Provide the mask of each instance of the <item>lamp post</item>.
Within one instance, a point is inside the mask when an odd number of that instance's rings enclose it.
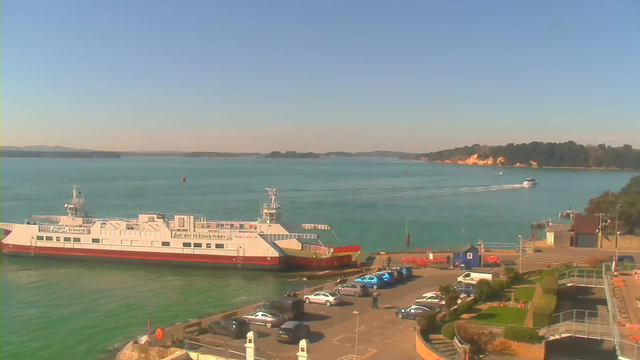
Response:
[[[519,272],[522,273],[522,254],[523,248],[522,243],[523,245],[523,239],[521,235],[519,237],[519,247],[520,251],[519,252],[520,256],[519,265]]]
[[[619,239],[618,222],[618,218],[620,206],[620,204],[619,203],[616,207],[616,211],[614,229],[615,234],[616,238],[615,260],[616,266],[618,262],[619,250]]]
[[[357,360],[358,356],[358,340],[359,322],[359,312],[356,310],[355,309],[352,313],[356,315],[356,323],[355,348],[355,360]]]

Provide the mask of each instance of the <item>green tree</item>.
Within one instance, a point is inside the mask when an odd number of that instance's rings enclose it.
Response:
[[[476,285],[475,296],[479,301],[486,301],[490,299],[493,295],[493,291],[491,286],[491,282],[485,279],[482,279],[478,281]]]

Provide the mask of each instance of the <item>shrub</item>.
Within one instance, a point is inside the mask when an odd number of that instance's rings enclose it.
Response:
[[[483,279],[478,281],[476,285],[475,296],[478,300],[482,301],[486,301],[490,299],[492,297],[492,293],[491,282],[485,279]]]
[[[437,312],[425,312],[420,315],[417,321],[418,325],[422,332],[429,334],[436,333],[440,326],[437,320]]]
[[[452,340],[455,336],[455,322],[450,322],[442,326],[441,330],[441,334],[447,339]]]
[[[504,280],[493,280],[491,283],[492,296],[490,297],[494,298],[498,297],[507,287],[507,282]]]
[[[555,309],[557,301],[557,296],[549,294],[544,294],[536,298],[535,297],[532,306],[532,318],[534,327],[544,327],[550,325],[551,321],[551,316]]]
[[[535,329],[522,327],[507,326],[504,331],[504,338],[509,340],[523,343],[538,344],[542,342],[543,338]]]
[[[542,278],[540,282],[540,286],[542,290],[543,294],[555,294],[558,288],[558,279],[557,274],[547,274],[542,277]]]
[[[473,309],[474,305],[473,301],[464,301],[457,305],[457,309],[458,313],[463,314],[468,313]]]
[[[443,325],[447,323],[459,320],[460,318],[461,313],[460,313],[456,310],[452,310],[449,314],[443,313],[440,314],[439,321],[441,325]]]

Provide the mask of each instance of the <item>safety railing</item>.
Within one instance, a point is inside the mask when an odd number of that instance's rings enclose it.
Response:
[[[559,284],[563,284],[569,286],[601,287],[604,287],[604,281],[603,270],[599,269],[571,268],[562,273],[559,274],[558,279]]]
[[[618,320],[610,282],[608,277],[611,273],[611,263],[605,263],[602,265],[603,281],[609,316],[611,323],[612,335],[616,350],[619,359],[625,359],[640,360],[640,345],[626,341],[621,339],[618,324]]]
[[[591,338],[605,340],[613,340],[614,338],[611,321],[607,313],[595,311],[574,309],[553,315],[553,320],[554,324],[541,329],[541,333],[549,339],[569,336]]]
[[[468,360],[470,357],[470,344],[467,343],[459,336],[457,327],[458,323],[456,322],[454,325],[454,345],[456,349],[457,350],[461,360]]]

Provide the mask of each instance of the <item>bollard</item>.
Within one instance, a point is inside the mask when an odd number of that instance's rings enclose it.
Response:
[[[299,342],[299,350],[297,354],[298,358],[298,360],[310,360],[308,349],[309,342],[305,339],[304,339]]]
[[[246,351],[246,360],[254,360],[255,358],[255,332],[251,331],[246,335],[247,341],[245,345]]]

